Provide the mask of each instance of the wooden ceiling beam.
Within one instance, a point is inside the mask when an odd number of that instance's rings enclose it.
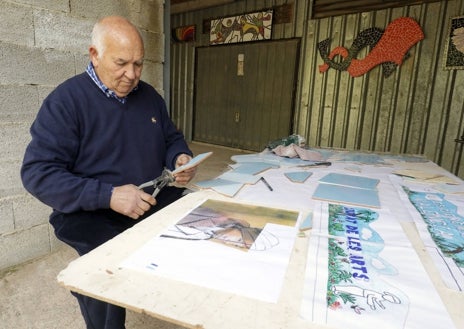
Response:
[[[171,0],[170,5],[171,3],[171,14],[176,14],[184,12],[193,11],[211,7],[227,4],[237,1],[235,0]]]

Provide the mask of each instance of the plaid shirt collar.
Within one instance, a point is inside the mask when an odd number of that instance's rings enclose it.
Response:
[[[91,78],[95,83],[103,92],[108,98],[113,98],[117,100],[123,104],[127,101],[127,96],[125,97],[118,97],[115,92],[111,90],[100,80],[96,74],[96,73],[93,65],[91,61],[87,66],[86,71]],[[136,90],[138,87],[137,85],[131,92]]]

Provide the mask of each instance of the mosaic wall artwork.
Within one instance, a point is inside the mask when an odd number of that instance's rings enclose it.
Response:
[[[377,28],[370,28],[360,32],[349,49],[341,46],[336,47],[329,53],[330,38],[318,43],[318,47],[321,58],[324,60],[324,64],[319,66],[319,71],[322,73],[331,68],[341,71],[346,71],[353,77],[357,77],[366,73],[378,65],[382,65],[383,72],[385,77],[390,76],[398,66],[402,64],[403,60],[409,57],[408,50],[425,37],[421,28],[414,19],[407,17],[401,17],[391,22],[385,30]],[[367,55],[362,59],[357,58],[360,51],[366,47],[371,49]]]
[[[179,27],[172,29],[172,37],[174,41],[179,42],[187,42],[194,41],[195,39],[195,29],[196,31],[195,25],[188,25],[190,26],[185,26]]]
[[[210,44],[212,45],[230,43],[247,42],[252,41],[267,40],[271,38],[273,11],[269,10],[267,11],[250,13],[241,15],[222,18],[211,20],[210,31]]]
[[[448,41],[445,48],[444,65],[445,69],[464,69],[464,16],[460,17],[456,17],[451,19],[448,37]]]

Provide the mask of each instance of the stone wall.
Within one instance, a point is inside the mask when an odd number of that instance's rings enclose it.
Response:
[[[88,60],[88,48],[92,26],[98,18],[108,15],[121,15],[127,17],[141,30],[145,43],[145,61],[142,79],[153,85],[163,95],[164,32],[163,25],[164,0],[103,0],[99,1],[77,0],[26,0],[0,1],[0,155],[0,271],[10,267],[47,254],[60,247],[61,243],[57,241],[47,220],[51,209],[41,203],[27,193],[21,183],[19,172],[25,148],[30,139],[29,128],[43,100],[53,88],[66,79],[85,70]]]

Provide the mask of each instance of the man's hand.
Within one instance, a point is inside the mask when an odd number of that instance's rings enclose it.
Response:
[[[111,198],[110,203],[110,208],[115,211],[122,214],[134,219],[137,219],[141,216],[153,206],[156,202],[155,198],[150,194],[146,193],[142,190],[138,189],[137,186],[130,184],[126,185],[120,186],[114,188]]]
[[[189,183],[196,173],[196,166],[191,168],[190,168],[178,173],[174,175],[175,179],[175,182],[181,185],[185,185]],[[189,162],[192,158],[192,157],[186,154],[182,154],[177,157],[176,161],[175,168],[177,168]]]

